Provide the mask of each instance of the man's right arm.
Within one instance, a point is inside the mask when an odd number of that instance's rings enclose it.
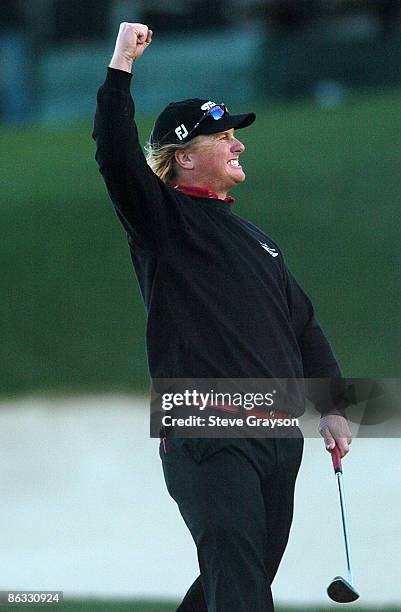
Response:
[[[346,416],[345,409],[349,403],[345,393],[346,389],[339,366],[329,343],[315,317],[314,310],[311,302],[290,272],[286,268],[287,288],[287,297],[297,338],[298,345],[302,356],[307,397],[312,401],[321,415],[319,427],[319,432],[325,441],[326,449],[330,451],[337,445],[343,458],[348,452],[352,437]]]
[[[139,142],[137,130],[134,119],[135,107],[130,93],[131,73],[133,62],[140,57],[151,41],[152,33],[145,25],[123,23],[120,27],[113,56],[109,66],[105,83],[99,88],[93,136],[97,144],[96,159],[119,218],[130,235],[152,248],[156,248],[166,228],[166,201],[168,197],[167,188],[152,171],[148,165]]]

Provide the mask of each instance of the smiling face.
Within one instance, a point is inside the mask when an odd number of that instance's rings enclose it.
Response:
[[[234,128],[229,130],[208,135],[201,135],[194,139],[194,147],[189,146],[188,150],[177,152],[176,157],[178,183],[207,188],[217,193],[222,199],[235,184],[245,181],[245,174],[239,161],[239,156],[245,149],[244,145],[234,136]]]

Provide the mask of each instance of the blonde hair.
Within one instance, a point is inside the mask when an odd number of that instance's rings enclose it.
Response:
[[[189,143],[157,145],[153,144],[149,141],[146,144],[144,148],[145,149],[146,161],[155,174],[166,184],[171,184],[175,182],[177,173],[177,166],[175,158],[176,151],[191,150],[195,150],[198,145],[198,137],[194,137]]]

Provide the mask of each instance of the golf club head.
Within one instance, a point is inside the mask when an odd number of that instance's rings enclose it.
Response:
[[[352,602],[358,599],[359,595],[350,583],[340,576],[336,576],[327,588],[327,593],[330,598],[334,601],[340,603],[347,603]]]

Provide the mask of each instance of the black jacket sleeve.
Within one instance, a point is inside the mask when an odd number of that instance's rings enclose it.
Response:
[[[337,362],[330,345],[321,328],[316,318],[313,306],[310,300],[287,268],[286,272],[287,280],[287,297],[295,331],[302,358],[306,388],[306,396],[310,399],[322,416],[328,414],[334,414],[345,416],[345,409],[349,402],[346,397],[346,385]]]
[[[134,103],[130,93],[131,74],[116,69],[108,68],[106,80],[98,91],[93,136],[97,146],[96,159],[117,213],[127,232],[133,238],[153,250],[157,250],[161,243],[168,239],[168,219],[173,213],[170,200],[174,201],[173,190],[165,185],[152,171],[148,165],[139,142],[137,128],[134,121]]]

